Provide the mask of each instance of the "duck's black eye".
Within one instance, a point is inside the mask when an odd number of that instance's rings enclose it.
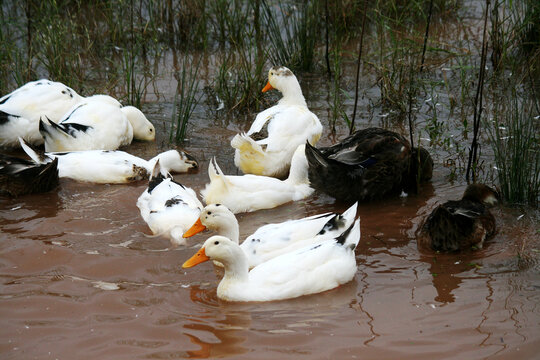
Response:
[[[210,211],[206,213],[209,215],[211,215],[213,213]]]
[[[219,243],[219,241],[215,241],[214,244],[214,245],[218,245]]]

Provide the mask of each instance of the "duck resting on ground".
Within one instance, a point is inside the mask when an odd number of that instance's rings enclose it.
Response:
[[[332,213],[326,213],[295,220],[289,220],[281,223],[269,224],[262,226],[244,240],[240,247],[244,251],[249,269],[280,255],[314,243],[333,238],[344,232],[352,224],[356,216],[357,202],[342,214]],[[203,209],[198,219],[192,227],[185,232],[183,236],[187,238],[207,229],[212,230],[238,244],[239,240],[239,226],[236,217],[226,206],[219,204],[210,204]]]
[[[148,180],[156,163],[159,159],[161,169],[170,173],[184,173],[199,167],[195,158],[183,151],[169,150],[159,154],[150,160],[143,159],[122,151],[98,150],[92,150],[57,153],[43,153],[39,152],[20,139],[23,150],[37,163],[45,164],[58,159],[58,173],[60,178],[68,178],[82,182],[86,182],[114,184],[127,183],[144,179]]]
[[[306,147],[306,155],[309,165],[308,174],[311,187],[342,201],[368,201],[385,197],[391,195],[398,195],[403,191],[410,192],[414,190],[413,185],[429,180],[432,172],[433,162],[426,149],[412,149],[408,141],[402,136],[394,132],[380,128],[369,128],[357,131],[337,144],[327,147],[316,149],[307,142]]]
[[[57,167],[58,162],[56,159],[46,164],[41,164],[11,156],[0,154],[0,195],[15,197],[30,194],[47,192],[57,187],[59,183],[59,179]]]
[[[46,152],[94,150],[115,150],[121,146],[128,145],[135,139],[151,141],[155,139],[155,129],[140,110],[132,106],[123,106],[115,99],[106,95],[97,95],[87,98],[70,109],[58,123],[44,119],[40,119],[39,130],[44,139]]]
[[[226,206],[234,213],[249,212],[264,209],[270,209],[291,201],[301,200],[312,194],[313,190],[308,184],[307,173],[307,162],[304,153],[304,145],[299,145],[293,157],[289,175],[286,180],[281,180],[271,177],[247,174],[242,176],[224,175],[214,159],[210,162],[208,171],[210,182],[201,192],[206,204],[222,204]]]
[[[225,237],[217,235],[210,237],[199,251],[183,264],[183,268],[188,268],[209,260],[220,261],[224,266],[224,276],[217,287],[217,296],[221,299],[228,301],[268,301],[288,299],[306,295],[318,293],[332,289],[353,279],[357,270],[355,254],[355,249],[360,239],[360,228],[359,219],[341,234],[332,239],[321,241],[278,256],[260,264],[249,271],[247,259],[244,252],[238,244]]]
[[[272,67],[269,71],[267,85],[263,88],[263,92],[273,89],[279,90],[283,96],[276,105],[259,113],[247,133],[238,134],[231,140],[231,146],[236,149],[234,158],[235,164],[243,173],[283,178],[287,176],[293,155],[298,146],[303,144],[307,141],[314,145],[319,140],[323,128],[318,118],[308,108],[298,81],[293,73],[287,67]]]
[[[461,200],[446,202],[436,207],[420,226],[417,235],[417,243],[420,248],[443,252],[452,252],[472,248],[482,248],[485,241],[495,234],[496,228],[495,219],[488,208],[497,203],[499,196],[495,190],[483,184],[472,184],[467,187]]]
[[[147,188],[140,196],[137,201],[137,206],[139,209],[142,217],[149,227],[154,235],[158,236],[162,235],[170,239],[173,246],[184,245],[186,240],[181,235],[196,221],[203,207],[194,190],[174,181],[170,175],[160,167],[160,161],[158,160],[155,165]]]
[[[29,82],[10,93],[0,98],[0,147],[18,147],[19,143],[18,138],[21,137],[33,145],[39,145],[43,144],[43,139],[39,131],[39,124],[40,118],[47,118],[54,122],[59,122],[67,111],[75,105],[84,99],[71,88],[59,82],[55,82],[45,79]]]

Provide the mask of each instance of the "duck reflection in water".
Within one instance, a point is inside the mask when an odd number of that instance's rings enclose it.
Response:
[[[182,333],[188,337],[191,343],[198,345],[201,348],[197,350],[186,350],[187,357],[196,359],[213,358],[242,354],[249,352],[246,347],[240,345],[246,341],[246,336],[242,336],[242,332],[249,330],[251,323],[251,315],[249,312],[233,311],[228,311],[224,308],[220,306],[215,290],[205,289],[196,285],[190,287],[190,297],[193,303],[198,303],[204,305],[208,312],[215,310],[214,314],[205,314],[208,316],[202,316],[189,323],[184,325],[185,329],[194,331],[187,331]],[[205,338],[210,338],[215,337],[211,342],[196,335],[192,332],[210,334],[213,336],[206,335]]]
[[[463,282],[475,276],[468,274],[471,270],[478,266],[479,254],[468,253],[457,256],[450,254],[441,254],[437,256],[422,256],[420,260],[430,264],[429,273],[432,278],[432,283],[437,293],[434,300],[440,303],[453,303],[456,299],[453,292],[460,287]]]

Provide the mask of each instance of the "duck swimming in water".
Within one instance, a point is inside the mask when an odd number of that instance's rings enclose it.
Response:
[[[267,224],[258,229],[244,240],[240,246],[246,256],[249,269],[277,256],[320,241],[334,238],[345,231],[356,219],[357,202],[342,214],[332,213],[326,213],[299,219],[289,220],[281,223]],[[209,204],[201,212],[199,218],[191,228],[184,233],[183,237],[190,237],[207,229],[214,231],[238,244],[240,231],[238,222],[234,214],[225,206],[221,204]]]
[[[250,212],[263,209],[270,209],[291,201],[297,201],[305,198],[312,194],[314,190],[308,185],[307,170],[307,161],[305,156],[304,145],[300,145],[295,152],[291,164],[289,176],[284,181],[271,177],[254,175],[250,174],[241,176],[231,175],[224,175],[214,159],[210,162],[208,173],[211,182],[200,192],[206,204],[225,204],[233,213]]]
[[[499,197],[498,192],[484,184],[472,184],[467,187],[461,200],[446,202],[436,207],[420,226],[417,235],[418,247],[443,252],[450,252],[462,250],[473,247],[482,248],[485,240],[494,235],[496,230],[495,218],[489,210],[489,206],[496,204]]]
[[[94,150],[44,153],[32,147],[22,139],[20,139],[23,150],[37,163],[43,164],[58,160],[58,173],[60,178],[68,178],[78,181],[105,184],[116,184],[127,183],[145,179],[148,180],[157,161],[159,161],[161,169],[171,174],[188,172],[192,169],[198,169],[198,163],[195,158],[183,151],[171,150],[160,153],[149,161],[119,150]]]
[[[38,164],[32,161],[27,160],[7,155],[0,155],[0,195],[15,197],[30,194],[47,192],[58,186],[59,182],[58,170],[57,168],[58,162],[56,159],[46,164]]]
[[[162,169],[158,160],[155,165],[147,188],[139,197],[136,204],[140,211],[141,216],[155,236],[162,235],[169,238],[173,246],[185,244],[185,240],[182,236],[185,231],[197,220],[203,207],[194,190],[179,183],[174,181],[171,175]]]
[[[294,74],[287,67],[272,67],[269,71],[267,85],[263,88],[263,92],[275,89],[279,90],[283,96],[276,105],[258,114],[255,120],[247,133],[239,134],[232,139],[231,146],[236,149],[234,160],[236,166],[246,174],[251,174],[275,177],[282,179],[287,176],[293,155],[298,146],[303,144],[307,141],[314,145],[319,140],[323,128],[317,116],[311,112],[308,108],[298,81]]]
[[[309,165],[308,173],[310,186],[335,198],[342,201],[368,201],[385,197],[391,195],[399,195],[403,190],[412,192],[412,185],[417,183],[417,178],[421,183],[431,178],[433,162],[428,152],[424,149],[417,150],[411,147],[408,141],[398,133],[380,128],[370,128],[357,131],[339,143],[332,146],[318,149],[306,142],[306,155]]]
[[[210,237],[199,251],[183,264],[183,268],[188,268],[211,259],[223,263],[225,273],[217,288],[217,296],[221,299],[228,301],[268,301],[288,299],[310,294],[314,294],[332,289],[353,279],[357,270],[355,254],[355,249],[360,239],[360,226],[358,218],[350,227],[341,234],[332,239],[309,245],[273,258],[256,266],[250,272],[245,254],[238,244],[225,237],[217,235]]]

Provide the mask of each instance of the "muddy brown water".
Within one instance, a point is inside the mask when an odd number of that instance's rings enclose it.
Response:
[[[95,185],[63,180],[56,191],[13,199],[0,199],[0,277],[0,358],[5,359],[174,359],[197,358],[282,359],[535,359],[540,349],[540,285],[537,261],[517,258],[517,250],[524,245],[535,254],[539,244],[534,217],[523,210],[499,207],[494,210],[500,230],[483,250],[460,254],[444,255],[420,253],[417,249],[414,233],[421,219],[440,202],[460,196],[466,184],[447,182],[447,169],[438,165],[433,180],[420,195],[364,204],[359,207],[362,236],[357,252],[358,271],[353,281],[334,290],[286,301],[259,303],[227,303],[216,298],[216,287],[223,272],[208,262],[184,271],[180,266],[210,234],[200,234],[189,240],[188,245],[172,249],[167,239],[152,237],[135,204],[146,186],[145,182],[126,185]],[[249,125],[206,120],[192,125],[187,147],[201,162],[199,173],[176,175],[177,180],[199,191],[207,181],[208,158],[215,156],[226,173],[235,173],[229,141],[233,134]],[[343,211],[348,204],[335,203],[330,197],[317,193],[308,199],[269,210],[239,215],[241,236],[245,237],[261,225],[328,211]],[[166,142],[161,138],[154,143],[134,143],[125,150],[147,158],[166,148]],[[149,116],[159,125],[162,108],[148,108]],[[321,143],[328,144],[333,140],[324,135]]]

